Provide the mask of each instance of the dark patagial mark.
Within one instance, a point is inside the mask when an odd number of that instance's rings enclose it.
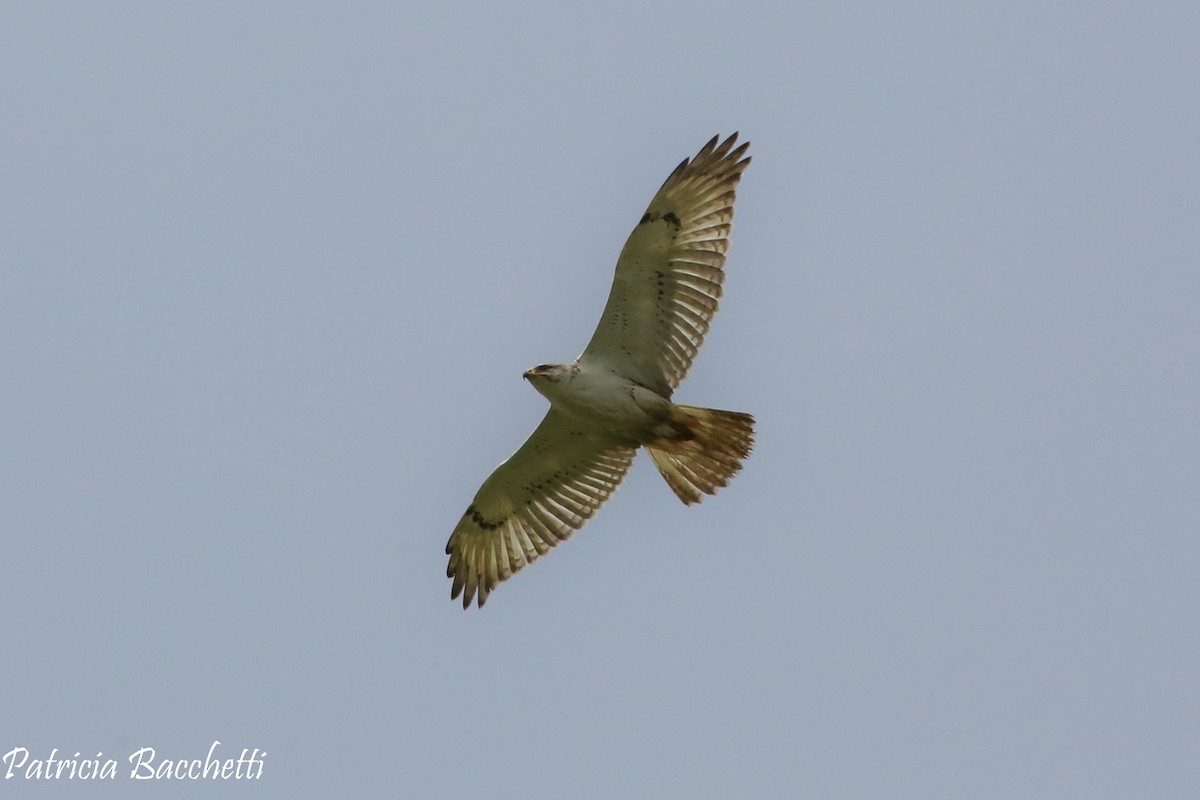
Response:
[[[484,530],[491,531],[500,527],[503,523],[504,519],[495,522],[489,521],[472,503],[464,513],[464,517],[470,517],[472,521]]]
[[[663,214],[653,214],[648,211],[643,216],[637,225],[640,225],[661,220],[665,221],[678,231],[682,226],[680,218],[675,213],[670,211]]]

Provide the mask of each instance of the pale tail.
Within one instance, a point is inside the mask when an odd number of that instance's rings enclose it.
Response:
[[[741,467],[741,461],[751,452],[754,436],[754,418],[747,414],[673,404],[671,414],[671,424],[679,433],[678,438],[662,439],[646,446],[647,451],[673,491],[686,504],[698,503],[703,494],[714,494],[718,488],[724,487]]]

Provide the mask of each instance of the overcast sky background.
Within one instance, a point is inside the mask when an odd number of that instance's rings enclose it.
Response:
[[[168,758],[201,758],[218,738],[225,756],[256,747],[268,753],[260,782],[157,785],[155,797],[613,798],[624,797],[1193,798],[1200,794],[1200,432],[1200,7],[1193,3],[677,3],[524,4],[476,3],[9,3],[0,12],[0,615],[0,748],[116,758],[119,780],[76,785],[0,779],[6,797],[127,797],[127,755],[147,744]],[[481,481],[524,440],[546,409],[521,370],[577,355],[598,320],[621,244],[666,174],[713,135],[740,129],[755,160],[740,187],[724,304],[679,401],[755,413],[759,445],[728,490],[685,509],[642,455],[619,492],[581,533],[495,592],[481,613],[450,602],[443,544]]]

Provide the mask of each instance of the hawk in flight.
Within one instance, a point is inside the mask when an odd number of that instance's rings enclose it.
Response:
[[[580,529],[621,483],[639,447],[645,447],[671,489],[687,505],[727,485],[753,447],[753,419],[750,415],[672,403],[671,395],[686,375],[718,307],[737,184],[749,161],[748,142],[735,147],[737,133],[719,143],[715,136],[691,159],[684,159],[659,189],[621,251],[608,301],[594,335],[576,361],[565,364],[543,364],[527,370],[523,376],[550,401],[550,409],[527,441],[486,479],[445,545],[452,599],[461,595],[465,609],[476,599],[481,608],[494,587]]]

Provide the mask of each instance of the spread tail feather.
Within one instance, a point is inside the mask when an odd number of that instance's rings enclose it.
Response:
[[[682,502],[689,505],[700,501],[703,494],[714,494],[719,488],[724,487],[741,467],[741,461],[750,454],[754,437],[754,417],[743,413],[706,409],[674,403],[671,410],[670,423],[676,434],[645,445],[646,449],[668,484]]]

